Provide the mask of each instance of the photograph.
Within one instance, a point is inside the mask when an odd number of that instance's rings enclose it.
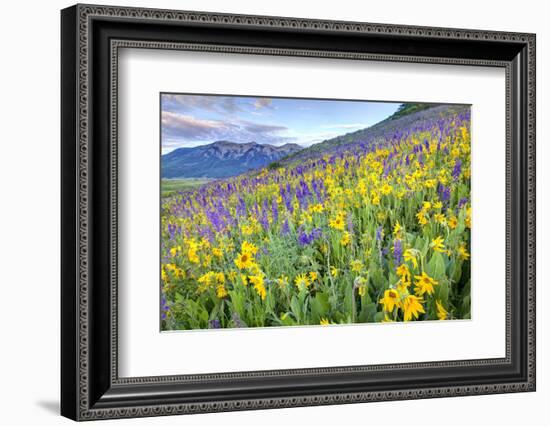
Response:
[[[470,105],[224,95],[160,93],[160,242],[160,319],[162,331],[254,327],[327,326],[342,324],[456,320],[471,319],[471,288]]]
[[[64,4],[49,17],[43,6],[28,37],[52,38],[52,50],[34,42],[33,54],[21,55],[21,39],[13,43],[17,60],[43,64],[59,55],[50,68],[41,66],[39,79],[31,79],[17,67],[4,67],[23,77],[7,87],[15,129],[6,146],[10,174],[30,183],[6,186],[33,205],[27,208],[18,199],[7,212],[26,220],[4,220],[17,243],[8,249],[21,264],[6,287],[16,289],[6,300],[21,301],[21,272],[30,265],[43,275],[50,269],[57,273],[61,291],[53,291],[40,276],[30,276],[39,286],[25,302],[43,304],[48,314],[13,303],[17,343],[29,341],[16,356],[59,342],[44,361],[12,370],[49,380],[27,383],[15,374],[8,388],[34,389],[36,408],[78,421],[155,417],[207,414],[218,424],[221,416],[281,423],[273,409],[323,406],[331,424],[345,412],[374,421],[388,421],[388,406],[418,407],[412,418],[425,418],[427,403],[432,417],[463,426],[492,405],[498,424],[519,424],[543,407],[549,392],[540,394],[545,342],[537,344],[537,333],[546,337],[548,321],[537,321],[537,238],[545,242],[544,208],[545,168],[538,151],[537,130],[537,77],[546,75],[540,46],[550,43],[550,31],[539,10],[528,5],[495,14],[493,6],[477,2],[449,13],[440,7],[420,7],[398,0],[398,4],[338,5],[329,10],[293,2],[293,7],[239,6],[186,4],[186,10],[166,9],[167,4],[137,5]],[[50,334],[38,333],[38,339],[21,339],[21,332],[59,309]],[[30,128],[41,129],[34,143],[37,163],[20,171]],[[55,99],[58,90],[60,108],[40,108],[33,122],[29,117],[28,99]],[[33,424],[25,398],[13,404],[12,417]],[[49,244],[48,256],[29,256],[29,240]],[[311,421],[310,413],[298,408],[295,424]],[[53,206],[52,215],[42,216],[42,206]],[[60,149],[50,146],[60,136]],[[538,257],[545,260],[545,243]]]

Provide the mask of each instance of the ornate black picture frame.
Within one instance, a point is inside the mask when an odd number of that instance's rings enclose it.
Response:
[[[535,391],[535,35],[517,33],[237,15],[86,5],[76,5],[61,12],[62,86],[62,184],[62,268],[61,301],[62,339],[61,414],[75,420],[86,420],[377,401],[529,391]],[[323,368],[177,376],[122,378],[118,377],[117,328],[117,55],[120,47],[206,51],[441,64],[493,66],[506,69],[506,352],[505,358],[387,365],[331,366]]]

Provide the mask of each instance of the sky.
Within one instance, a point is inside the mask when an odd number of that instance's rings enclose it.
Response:
[[[208,144],[222,140],[239,143],[254,142],[279,146],[288,143],[295,143],[305,147],[347,133],[371,126],[394,113],[401,103],[282,98],[204,95],[169,94],[163,93],[161,97],[161,133],[162,153],[164,154],[181,147],[192,147]]]

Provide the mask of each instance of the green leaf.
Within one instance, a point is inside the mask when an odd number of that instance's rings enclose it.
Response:
[[[447,280],[443,281],[440,281],[438,286],[436,286],[436,297],[442,301],[444,305],[447,305],[448,301],[449,291],[449,285]]]
[[[445,262],[441,253],[435,252],[432,256],[426,268],[428,275],[436,280],[440,280],[444,278],[446,269]]]
[[[378,292],[380,289],[387,288],[388,286],[388,282],[387,278],[383,275],[382,269],[378,268],[373,271],[373,272],[370,277],[374,287]]]
[[[374,315],[373,320],[375,322],[382,322],[384,319],[384,313],[382,312],[378,312]]]
[[[320,322],[321,318],[327,317],[330,309],[329,295],[325,293],[317,293],[317,295],[310,301],[312,321],[314,323]]]
[[[294,316],[299,323],[302,317],[301,312],[301,308],[299,300],[294,296],[293,296],[290,303],[291,311]]]
[[[359,322],[372,322],[373,317],[376,315],[377,307],[375,303],[371,302],[372,303],[368,303],[362,304],[360,313],[358,318]]]

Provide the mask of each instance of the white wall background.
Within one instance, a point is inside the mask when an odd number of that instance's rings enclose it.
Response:
[[[44,2],[28,1],[4,3],[2,7],[0,85],[0,191],[3,201],[0,205],[0,402],[0,422],[7,425],[30,424],[51,425],[70,423],[58,416],[59,392],[59,202],[59,10],[72,2],[57,0]],[[136,6],[390,23],[532,32],[537,33],[538,181],[538,389],[536,393],[426,400],[202,415],[196,416],[109,421],[101,424],[169,424],[208,425],[214,424],[267,425],[307,424],[326,425],[347,421],[374,424],[407,422],[411,424],[442,423],[448,426],[477,424],[485,419],[498,426],[521,424],[530,420],[543,425],[548,415],[546,409],[550,396],[549,340],[550,314],[544,303],[550,294],[546,286],[550,276],[544,265],[550,255],[548,245],[550,204],[547,189],[550,184],[550,150],[546,142],[550,136],[544,119],[550,114],[548,83],[550,72],[550,29],[547,24],[545,2],[535,0],[482,2],[470,0],[448,3],[437,0],[359,2],[351,0],[333,2],[282,0],[257,1],[247,0],[147,0],[103,0],[102,4],[120,4]]]

